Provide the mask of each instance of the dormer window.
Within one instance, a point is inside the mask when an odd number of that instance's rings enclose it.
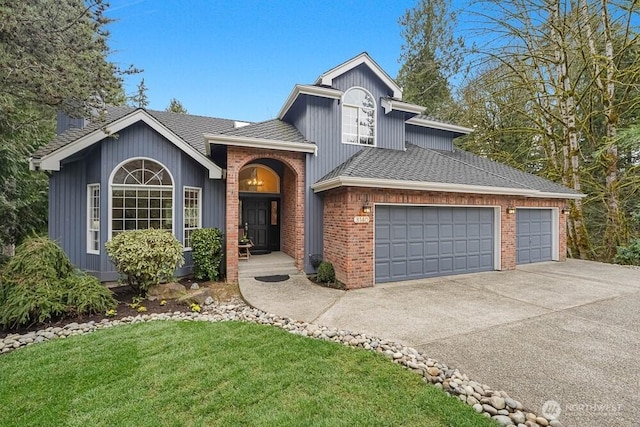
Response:
[[[342,143],[375,146],[375,132],[376,106],[374,98],[369,92],[362,88],[354,87],[345,92],[342,101]]]

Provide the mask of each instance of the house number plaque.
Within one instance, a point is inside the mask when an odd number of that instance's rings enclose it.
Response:
[[[370,222],[370,218],[367,216],[357,216],[355,217],[354,218],[354,223],[368,223]]]

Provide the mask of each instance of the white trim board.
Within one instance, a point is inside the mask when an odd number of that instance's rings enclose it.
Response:
[[[408,119],[405,123],[412,125],[431,128],[441,130],[459,133],[467,135],[475,130],[470,128],[442,122],[434,120],[424,118],[415,117]]]
[[[427,108],[418,105],[405,102],[388,98],[382,98],[380,104],[384,111],[386,115],[393,111],[400,111],[417,114],[422,114]]]
[[[572,199],[580,199],[587,196],[583,194],[578,195],[563,193],[546,192],[530,189],[457,184],[434,182],[412,181],[400,180],[380,179],[340,176],[314,184],[310,187],[317,193],[342,186],[397,189],[442,192],[501,195],[510,196],[518,196],[539,198]]]
[[[31,163],[32,167],[50,171],[59,171],[61,166],[61,161],[82,150],[138,122],[142,122],[146,124],[168,140],[186,154],[199,163],[208,170],[210,179],[222,179],[222,169],[212,161],[205,155],[197,150],[175,134],[156,119],[144,110],[138,109],[131,113],[92,132],[67,145],[58,149],[51,153],[44,156],[40,159],[31,159]]]
[[[288,151],[310,153],[317,155],[317,146],[312,143],[305,143],[274,140],[259,138],[214,134],[209,134],[207,133],[203,135],[207,143],[212,144],[235,146],[253,148],[271,149],[281,151]]]

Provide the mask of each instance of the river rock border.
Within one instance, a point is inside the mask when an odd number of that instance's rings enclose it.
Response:
[[[45,329],[24,334],[11,334],[0,340],[0,354],[4,354],[23,347],[50,340],[85,334],[101,329],[111,328],[120,325],[162,320],[197,321],[219,322],[226,321],[243,321],[279,327],[293,334],[329,341],[337,342],[347,346],[358,348],[383,354],[393,361],[422,376],[424,381],[429,383],[473,407],[475,411],[493,419],[501,426],[518,427],[563,427],[559,420],[546,418],[524,408],[521,403],[511,398],[503,391],[492,390],[489,386],[470,380],[468,376],[420,353],[415,349],[394,342],[363,334],[280,317],[249,306],[242,301],[237,300],[229,303],[205,305],[201,313],[183,312],[143,314],[114,320],[104,319],[100,322],[70,323],[62,327],[49,327]]]

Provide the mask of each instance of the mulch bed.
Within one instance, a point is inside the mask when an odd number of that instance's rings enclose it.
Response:
[[[47,322],[30,325],[14,329],[0,329],[0,340],[10,334],[23,334],[31,331],[35,331],[52,327],[61,327],[73,322],[82,323],[86,323],[92,321],[99,322],[106,318],[113,320],[140,314],[167,313],[172,313],[176,311],[189,311],[189,307],[174,300],[166,300],[166,304],[162,306],[160,300],[152,301],[145,299],[139,303],[147,309],[143,312],[139,312],[137,308],[131,308],[130,306],[138,296],[137,292],[127,285],[109,287],[118,303],[115,316],[108,317],[103,313],[53,319]],[[207,282],[197,281],[201,288],[207,286],[213,290],[214,298],[217,302],[229,301],[235,298],[241,298],[237,285],[220,282]],[[190,278],[183,278],[177,282],[189,289],[194,280]]]

